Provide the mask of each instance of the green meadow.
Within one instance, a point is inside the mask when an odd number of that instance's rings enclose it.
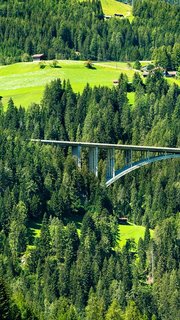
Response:
[[[104,14],[107,15],[114,15],[116,13],[123,14],[124,16],[125,17],[132,18],[132,7],[129,5],[123,3],[116,0],[101,0],[101,2]],[[85,0],[81,0],[79,1],[83,1]]]
[[[37,221],[31,220],[30,222],[29,220],[28,227],[28,237],[29,243],[27,247],[27,250],[30,250],[35,248],[35,242],[36,238],[39,238],[41,233],[42,221]]]
[[[125,245],[127,240],[130,239],[135,241],[135,245],[136,243],[137,245],[140,238],[144,238],[145,228],[144,226],[136,225],[132,223],[128,222],[128,224],[119,224],[118,231],[118,238],[117,245],[116,249],[121,248]],[[31,220],[28,225],[28,232],[29,244],[26,249],[30,249],[30,250],[35,248],[35,240],[40,237],[41,230],[40,230],[42,226],[42,221],[39,221],[35,222]],[[71,215],[66,218],[64,222],[66,224],[71,222],[75,223],[79,237],[81,233],[82,216],[75,215],[75,216]],[[150,230],[151,237],[153,237],[154,231]]]
[[[127,63],[117,62],[103,62],[94,63],[95,69],[89,69],[85,67],[85,63],[82,61],[76,61],[64,60],[59,62],[59,68],[50,68],[50,62],[47,61],[45,69],[40,69],[39,63],[28,62],[24,63],[18,63],[6,66],[0,66],[0,96],[3,96],[2,101],[5,106],[11,97],[17,106],[21,105],[25,107],[29,106],[32,102],[40,103],[44,89],[46,84],[55,79],[59,78],[62,80],[70,80],[73,90],[81,93],[88,82],[92,86],[104,86],[113,87],[113,80],[118,79],[121,72],[126,73],[131,81],[135,70],[128,67]]]
[[[85,62],[83,61],[62,60],[58,62],[58,68],[51,68],[50,61],[45,61],[46,67],[43,69],[40,68],[39,63],[28,62],[24,63],[20,63],[4,66],[0,66],[0,97],[1,95],[3,104],[6,108],[9,99],[12,98],[16,106],[21,106],[27,107],[33,103],[40,103],[45,86],[53,80],[59,78],[63,81],[69,79],[73,89],[76,92],[82,92],[88,82],[92,87],[97,86],[104,86],[113,87],[113,80],[117,80],[121,73],[125,73],[131,82],[135,71],[132,67],[133,63],[119,62],[94,62],[94,69],[89,69],[85,67]],[[129,92],[128,96],[130,104],[134,104],[134,92]],[[180,86],[180,80],[167,78],[169,83],[171,84],[175,82]],[[144,65],[150,62],[141,62]]]
[[[126,17],[130,17],[132,14],[132,8],[131,6],[115,0],[101,0],[103,11],[106,15],[114,15],[114,13],[117,13],[122,14]]]
[[[137,244],[140,238],[144,238],[145,228],[144,226],[135,225],[135,224],[130,223],[126,225],[120,224],[119,227],[119,237],[118,246],[123,247],[128,239],[133,239],[135,242]],[[154,230],[150,230],[151,236],[152,238],[153,236]]]

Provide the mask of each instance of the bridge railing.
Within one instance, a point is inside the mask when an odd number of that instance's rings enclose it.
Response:
[[[88,148],[89,152],[88,153],[89,159],[88,163],[89,167],[89,170],[98,176],[98,167],[99,149],[103,149],[107,150],[107,166],[106,185],[109,185],[118,179],[122,176],[140,167],[154,162],[166,159],[175,158],[180,158],[180,148],[170,148],[166,147],[146,146],[128,145],[116,144],[97,143],[87,142],[65,141],[35,139],[31,139],[30,142],[38,142],[44,144],[49,144],[56,145],[60,147],[72,147],[72,155],[75,157],[78,167],[81,167],[81,154],[82,148]],[[115,171],[115,151],[124,151],[124,159],[122,162],[122,168]],[[136,160],[139,156],[141,159]],[[152,154],[157,156],[151,156]]]

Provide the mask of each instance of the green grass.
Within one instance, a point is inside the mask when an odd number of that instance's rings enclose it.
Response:
[[[115,0],[101,0],[103,11],[106,15],[114,15],[115,13],[119,13],[124,15],[126,17],[131,17],[132,15],[132,8],[131,6],[120,2]]]
[[[169,84],[173,84],[174,83],[178,85],[179,87],[180,85],[180,79],[170,78],[166,78]]]
[[[72,87],[75,92],[82,92],[87,82],[92,86],[104,86],[113,87],[113,81],[119,78],[120,73],[125,73],[131,82],[135,70],[132,68],[133,64],[133,61],[130,66],[125,62],[94,62],[95,69],[87,69],[82,61],[63,60],[58,62],[61,68],[50,68],[50,62],[46,61],[46,69],[40,69],[39,64],[30,62],[28,63],[21,63],[5,66],[0,66],[0,94],[3,98],[2,101],[4,106],[6,107],[9,99],[12,98],[17,106],[21,105],[25,107],[29,106],[32,102],[40,103],[43,93],[46,84],[55,79],[59,78],[63,81],[69,79],[71,83]],[[128,94],[129,102],[133,105],[134,101],[134,92]],[[167,78],[168,82],[171,84],[175,82],[180,86],[180,80]],[[141,62],[144,66],[148,62]]]
[[[137,244],[140,237],[144,239],[145,227],[129,223],[130,224],[125,225],[121,224],[119,226],[119,237],[118,246],[123,247],[128,239],[134,239],[135,243]],[[153,230],[150,230],[151,236],[152,238],[153,236]]]
[[[21,105],[25,107],[29,106],[32,102],[40,103],[45,85],[54,79],[59,78],[63,81],[65,79],[69,79],[75,92],[82,92],[87,82],[92,86],[104,86],[113,87],[113,79],[118,79],[121,72],[123,72],[127,74],[130,80],[132,79],[134,72],[132,69],[128,68],[127,63],[104,62],[94,63],[95,69],[87,69],[85,66],[83,61],[77,61],[63,60],[58,62],[61,68],[51,68],[48,61],[45,69],[40,69],[39,64],[30,62],[28,63],[21,63],[5,66],[0,66],[0,96],[3,96],[2,103],[6,106],[9,99],[12,98],[17,106]]]
[[[122,248],[125,244],[128,239],[134,239],[135,243],[137,244],[140,237],[144,239],[145,227],[133,224],[129,222],[125,225],[123,224],[119,224],[118,233],[118,241],[116,249],[117,248]],[[42,225],[42,221],[36,221],[30,220],[28,226],[28,235],[29,243],[27,247],[27,251],[35,249],[35,240],[40,237],[40,234]],[[79,237],[81,234],[81,228],[83,216],[81,215],[71,215],[64,219],[64,221],[65,225],[71,222],[75,223]],[[153,237],[154,231],[150,229],[151,237]]]
[[[135,100],[135,92],[128,92],[127,95],[130,105],[133,105]]]
[[[35,247],[34,243],[36,238],[39,238],[40,236],[41,231],[42,221],[38,221],[30,220],[27,227],[28,227],[28,237],[29,243],[27,247],[28,250],[34,249]]]
[[[106,15],[112,15],[112,16],[116,13],[122,14],[125,16],[123,17],[127,17],[131,20],[130,21],[133,19],[132,10],[132,6],[123,3],[116,0],[101,0],[101,1],[103,12]],[[81,2],[85,0],[80,0]]]

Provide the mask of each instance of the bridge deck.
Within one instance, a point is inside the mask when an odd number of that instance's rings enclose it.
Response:
[[[144,146],[130,145],[112,144],[100,143],[82,142],[60,141],[52,140],[32,139],[30,140],[33,142],[39,142],[45,144],[56,144],[62,147],[71,146],[91,147],[96,147],[104,149],[108,149],[125,150],[144,151],[154,152],[173,153],[180,154],[180,148],[159,147],[153,146]]]

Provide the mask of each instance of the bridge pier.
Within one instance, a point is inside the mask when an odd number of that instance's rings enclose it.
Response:
[[[98,174],[98,147],[90,147],[89,150],[89,170],[94,173],[97,178]]]
[[[114,177],[115,175],[115,168],[114,153],[114,148],[110,149],[108,149],[107,152],[107,178],[109,179]]]
[[[150,155],[149,151],[146,151],[146,157],[149,161]]]
[[[140,159],[143,159],[144,157],[144,151],[140,151]]]
[[[39,143],[57,145],[61,147],[72,147],[72,154],[74,157],[79,168],[81,167],[81,148],[89,148],[89,170],[95,174],[95,176],[98,176],[98,152],[99,148],[107,150],[107,174],[110,178],[106,182],[107,187],[121,177],[129,173],[134,170],[146,165],[157,161],[169,159],[180,158],[180,148],[172,148],[164,147],[148,146],[126,145],[114,144],[98,143],[86,142],[64,141],[48,140],[34,139],[30,139],[31,142],[35,142]],[[114,150],[123,151],[124,159],[123,164],[124,166],[114,172]]]
[[[72,154],[75,159],[76,163],[79,168],[81,168],[81,146],[77,145],[78,146],[72,146]]]
[[[131,149],[129,150],[125,150],[125,165],[127,165],[131,164],[132,166],[132,150]]]

